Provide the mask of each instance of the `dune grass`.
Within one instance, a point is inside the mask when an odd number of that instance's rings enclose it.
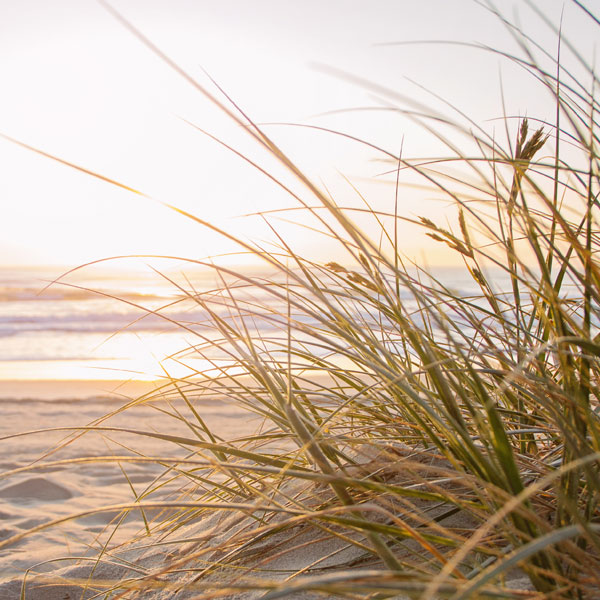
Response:
[[[409,171],[457,205],[454,228],[425,218],[413,223],[463,261],[462,290],[403,258],[397,232],[398,210],[344,209],[303,173],[230,99],[214,100],[291,174],[305,191],[300,195],[269,175],[312,216],[319,231],[337,242],[342,260],[317,262],[304,259],[282,237],[274,251],[238,239],[241,248],[265,260],[273,275],[266,278],[206,263],[222,279],[221,289],[201,293],[173,281],[182,301],[196,306],[208,321],[178,324],[198,339],[193,348],[182,349],[181,362],[194,355],[212,363],[210,371],[180,380],[166,376],[162,389],[123,408],[132,411],[139,402],[162,401],[166,419],[164,432],[137,431],[180,446],[181,458],[141,457],[129,452],[118,461],[149,461],[163,465],[164,473],[123,511],[159,510],[158,517],[146,518],[138,542],[165,540],[171,559],[156,569],[103,583],[85,583],[101,597],[141,598],[161,589],[167,598],[188,592],[198,598],[228,597],[243,591],[267,599],[313,591],[326,597],[369,598],[401,597],[458,599],[479,597],[594,598],[600,596],[600,426],[598,410],[600,271],[598,260],[598,105],[592,67],[589,90],[556,59],[554,75],[533,61],[530,38],[515,31],[524,55],[508,57],[530,71],[556,99],[556,121],[534,127],[524,118],[503,146],[480,128],[455,125],[456,136],[468,135],[480,154],[465,155],[447,138],[448,156],[423,162],[381,151],[393,176]],[[263,425],[256,435],[226,441],[203,423],[201,405],[204,397],[221,397],[261,416]],[[178,499],[158,500],[165,479],[180,479],[185,492]],[[285,565],[285,555],[311,548],[314,563]],[[533,591],[510,591],[506,582],[525,573]],[[470,177],[458,183],[446,168],[449,161],[460,165]],[[143,40],[205,95],[211,94],[148,42]],[[188,437],[168,433],[171,418],[186,424]],[[98,558],[98,565],[115,559],[109,544]],[[436,122],[413,113],[426,129],[435,131]],[[378,226],[377,236],[360,225],[367,218]],[[118,432],[106,422],[90,425],[90,429]],[[199,521],[207,533],[203,538],[192,526]],[[202,226],[217,228],[179,210]],[[515,128],[506,117],[507,133]]]

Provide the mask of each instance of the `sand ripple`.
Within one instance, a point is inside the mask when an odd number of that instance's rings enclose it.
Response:
[[[41,477],[34,477],[21,482],[0,489],[0,498],[13,499],[31,499],[48,501],[65,500],[70,498],[74,495],[68,489],[49,480]]]

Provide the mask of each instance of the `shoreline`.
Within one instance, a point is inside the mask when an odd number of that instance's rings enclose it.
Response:
[[[81,400],[99,398],[124,400],[138,398],[163,386],[165,381],[155,380],[146,381],[142,380],[92,379],[85,380],[79,379],[68,380],[32,379],[16,379],[10,380],[0,380],[0,401],[5,400],[53,401]]]

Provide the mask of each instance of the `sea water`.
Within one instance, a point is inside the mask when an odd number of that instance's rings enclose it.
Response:
[[[249,289],[243,280],[227,277],[241,303],[235,306],[228,295],[214,293],[222,284],[214,270],[183,266],[158,272],[150,267],[128,269],[88,267],[68,273],[68,269],[58,267],[0,268],[0,398],[12,397],[16,381],[25,389],[34,382],[55,381],[118,380],[154,381],[167,377],[182,378],[204,373],[225,357],[209,349],[210,341],[218,338],[209,313],[241,324],[238,311],[244,312],[246,324],[266,340],[277,328],[281,337],[287,312],[284,293],[279,298],[260,288]],[[476,286],[465,269],[436,269],[435,274],[459,296],[478,294]],[[408,291],[402,290],[402,302],[405,310],[411,312],[417,307]],[[317,325],[314,318],[296,313],[294,317],[308,326]],[[257,273],[267,282],[268,275],[246,269],[248,276]],[[495,277],[499,282],[507,277]]]
[[[157,379],[165,376],[165,369],[174,371],[173,375],[178,377],[191,371],[182,368],[182,362],[168,358],[198,341],[197,331],[202,329],[207,314],[198,304],[186,297],[179,285],[186,285],[188,293],[210,291],[214,277],[195,273],[194,288],[180,274],[170,275],[180,281],[170,280],[150,270],[128,271],[86,268],[61,278],[65,270],[58,267],[0,268],[0,397],[6,396],[2,392],[2,381],[77,380]]]

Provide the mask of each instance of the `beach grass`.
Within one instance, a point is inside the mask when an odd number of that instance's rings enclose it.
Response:
[[[218,104],[285,168],[303,191],[299,193],[267,173],[315,222],[309,235],[324,234],[340,247],[335,261],[306,259],[275,231],[277,248],[237,239],[242,251],[253,254],[268,266],[268,277],[191,258],[189,263],[213,269],[223,285],[207,293],[171,279],[181,301],[195,306],[207,317],[203,323],[177,323],[197,341],[175,359],[200,358],[212,368],[179,380],[166,374],[161,389],[120,409],[152,403],[164,411],[164,432],[135,431],[179,446],[178,459],[127,454],[104,460],[122,463],[146,461],[162,465],[165,471],[154,481],[128,504],[110,510],[141,512],[144,526],[130,548],[151,543],[164,548],[164,562],[108,580],[94,576],[122,550],[106,544],[97,556],[97,568],[78,583],[99,598],[194,597],[281,597],[406,598],[597,598],[600,594],[600,479],[599,362],[600,287],[598,207],[598,107],[595,71],[581,59],[589,74],[588,88],[556,57],[552,73],[534,62],[531,38],[513,28],[523,55],[508,57],[528,70],[555,99],[556,117],[553,123],[504,117],[507,134],[504,144],[478,127],[453,123],[457,137],[467,135],[479,154],[461,154],[453,140],[439,136],[449,151],[443,158],[415,161],[382,150],[394,186],[401,186],[403,172],[417,176],[455,205],[456,221],[451,225],[424,218],[411,222],[453,254],[471,291],[467,294],[403,255],[397,227],[402,216],[392,202],[390,211],[342,207],[304,173],[228,98],[218,99],[173,63],[168,63]],[[261,418],[256,434],[224,441],[202,419],[202,401],[219,397]],[[166,480],[181,481],[181,496],[157,500]],[[189,435],[172,435],[168,428],[173,419],[187,427]],[[459,165],[469,177],[457,183],[447,164]],[[411,117],[433,132],[437,122],[416,114]],[[88,429],[119,433],[107,420]],[[215,226],[174,207],[183,216],[219,232]],[[378,229],[362,227],[367,219]]]

